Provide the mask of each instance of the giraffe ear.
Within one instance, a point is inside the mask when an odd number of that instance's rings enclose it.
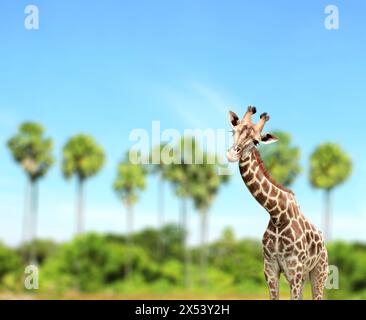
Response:
[[[232,128],[236,127],[240,122],[239,118],[235,112],[229,111],[228,115],[228,119],[230,124]]]
[[[266,144],[268,144],[273,143],[278,141],[278,138],[275,136],[269,133],[266,134],[261,136],[261,143]]]

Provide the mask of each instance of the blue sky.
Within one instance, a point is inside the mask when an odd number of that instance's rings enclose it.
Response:
[[[180,131],[191,128],[227,128],[227,110],[232,109],[241,115],[248,105],[256,105],[259,112],[266,111],[272,116],[266,130],[280,129],[291,133],[295,144],[301,146],[305,171],[293,187],[304,213],[321,227],[322,192],[311,189],[307,181],[307,159],[316,145],[325,141],[338,142],[354,161],[354,171],[348,182],[334,191],[334,209],[333,234],[336,238],[366,240],[366,211],[362,203],[365,192],[366,164],[362,128],[366,112],[366,58],[365,24],[366,4],[363,0],[333,1],[139,1],[19,1],[3,0],[0,8],[0,239],[13,245],[20,241],[25,177],[19,167],[15,165],[5,145],[6,140],[14,133],[19,123],[26,120],[41,122],[55,142],[55,155],[58,161],[40,186],[39,236],[62,240],[70,238],[74,232],[74,183],[63,179],[60,172],[61,147],[71,135],[81,132],[90,133],[105,147],[108,160],[102,172],[87,183],[87,230],[125,232],[124,209],[111,190],[116,163],[130,146],[129,135],[134,128],[150,129],[152,120],[160,120],[162,129],[174,128]],[[210,213],[210,239],[216,238],[224,226],[232,226],[238,236],[261,237],[268,219],[267,213],[252,199],[242,182],[239,173],[235,172],[229,185],[222,190]],[[156,181],[152,177],[136,209],[136,228],[156,225]],[[35,32],[24,28],[24,7],[29,4],[37,5],[40,12],[40,28]],[[324,8],[329,4],[338,5],[340,20],[338,31],[324,28]],[[167,205],[168,221],[178,221],[178,202],[170,192]],[[197,242],[199,225],[196,212],[191,211],[191,243]]]

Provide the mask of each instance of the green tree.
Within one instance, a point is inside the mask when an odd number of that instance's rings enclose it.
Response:
[[[132,247],[133,217],[133,207],[138,200],[139,194],[146,186],[146,169],[143,165],[130,162],[128,155],[124,160],[119,163],[117,169],[117,176],[114,182],[113,187],[119,198],[124,204],[126,208],[127,216],[127,243],[130,251]],[[129,262],[126,266],[126,274],[129,274],[131,270],[131,265]]]
[[[200,214],[201,222],[201,228],[200,232],[201,236],[200,265],[200,276],[202,285],[206,283],[207,248],[208,232],[208,211],[217,195],[221,186],[229,180],[229,175],[218,175],[219,168],[218,164],[219,160],[217,156],[203,153],[203,164],[195,164],[192,173],[192,181],[190,189],[195,207]]]
[[[34,240],[36,238],[37,230],[38,200],[38,182],[40,178],[44,177],[54,162],[54,159],[52,155],[53,145],[52,139],[44,137],[44,130],[41,125],[33,122],[25,122],[19,126],[18,132],[8,140],[7,144],[15,161],[22,167],[26,174],[28,179],[26,187],[24,212],[23,231],[23,240],[27,240],[27,237]],[[28,216],[30,221],[26,220]]]
[[[309,177],[311,185],[315,188],[323,189],[325,191],[324,206],[324,234],[326,240],[330,240],[331,236],[330,232],[331,216],[331,193],[335,187],[345,182],[351,174],[352,168],[352,162],[350,157],[343,151],[339,145],[332,143],[325,143],[318,146],[312,154],[310,158],[310,170]]]
[[[105,162],[105,156],[103,148],[95,142],[95,140],[90,135],[80,134],[70,138],[63,148],[63,155],[62,170],[64,177],[68,179],[75,175],[77,179],[77,207],[76,211],[77,215],[77,232],[80,233],[84,231],[84,182],[89,178],[97,174],[103,166]]]
[[[279,131],[272,133],[278,138],[278,142],[270,145],[266,145],[261,148],[261,155],[267,169],[271,174],[276,181],[287,187],[293,184],[298,175],[301,173],[302,169],[299,163],[300,159],[301,152],[299,147],[293,146],[291,144],[291,135],[287,133]]]
[[[21,266],[20,260],[18,256],[15,251],[7,247],[3,244],[0,241],[0,284],[3,284],[3,280],[5,276],[9,273],[13,273],[16,272],[16,273],[20,270]]]

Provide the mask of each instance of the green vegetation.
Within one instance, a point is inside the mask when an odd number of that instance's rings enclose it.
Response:
[[[6,281],[4,278],[7,276],[11,275],[15,275],[19,276],[19,273],[21,265],[20,261],[21,261],[20,257],[15,250],[13,250],[0,243],[0,285],[1,285],[7,289],[9,289],[6,285]],[[14,288],[9,288],[12,289]]]
[[[158,155],[161,160],[158,164],[147,165],[135,164],[128,155],[118,164],[116,177],[113,183],[113,189],[127,209],[127,235],[83,233],[83,183],[102,169],[105,159],[103,148],[97,144],[91,136],[81,134],[70,138],[63,148],[62,172],[65,178],[77,177],[78,186],[77,225],[78,235],[70,241],[60,244],[44,239],[36,239],[37,195],[36,182],[47,173],[54,161],[52,154],[52,140],[44,137],[43,127],[34,123],[24,123],[19,127],[19,132],[8,141],[8,146],[15,160],[24,170],[28,176],[30,199],[26,193],[26,213],[31,216],[30,224],[26,220],[23,226],[30,225],[32,236],[17,248],[8,248],[0,243],[0,288],[2,292],[24,293],[24,267],[31,261],[36,261],[40,268],[40,288],[37,292],[47,298],[73,293],[138,295],[177,294],[190,298],[227,294],[233,299],[232,294],[246,298],[255,297],[268,298],[268,292],[263,273],[262,245],[257,240],[237,239],[230,228],[225,229],[220,239],[208,244],[208,213],[222,186],[228,182],[229,175],[219,175],[218,155],[204,152],[193,137],[185,136],[172,147],[165,144],[155,146],[148,156],[150,160]],[[358,243],[329,242],[330,263],[338,266],[340,274],[340,289],[328,291],[328,298],[366,298],[366,283],[364,272],[366,261],[366,246]],[[352,161],[336,144],[323,144],[317,148],[310,158],[310,182],[314,187],[324,189],[326,196],[326,234],[329,235],[330,193],[335,187],[347,180],[352,170]],[[283,132],[276,132],[280,142],[263,148],[262,155],[267,168],[277,181],[289,187],[301,172],[300,161],[300,149],[291,145],[291,136]],[[146,177],[149,173],[157,175],[159,184],[158,205],[159,229],[149,228],[139,232],[133,230],[133,208],[146,186]],[[164,225],[164,183],[169,183],[181,203],[181,225]],[[188,247],[187,238],[190,228],[188,208],[190,204],[201,217],[201,244],[193,248]],[[288,297],[288,286],[283,279],[281,285],[282,297]],[[175,162],[171,164],[172,148]],[[305,296],[309,297],[309,286]]]
[[[190,266],[191,286],[188,290],[185,286],[182,260],[184,255],[184,232],[179,226],[167,225],[160,229],[146,229],[133,235],[133,248],[127,248],[127,239],[122,236],[110,234],[85,233],[77,236],[69,242],[58,244],[39,240],[38,247],[42,255],[40,266],[40,287],[37,292],[40,296],[50,298],[77,292],[86,294],[90,293],[121,295],[136,295],[153,297],[162,294],[201,298],[212,295],[246,298],[268,298],[268,293],[263,274],[263,263],[261,242],[249,239],[237,239],[230,228],[225,229],[220,239],[207,245],[208,264],[205,285],[202,286],[200,274],[200,248],[189,248],[192,258]],[[328,299],[355,299],[366,298],[366,283],[364,275],[364,267],[366,263],[366,245],[357,243],[337,242],[329,243],[328,248],[331,264],[339,268],[339,290],[327,290]],[[13,249],[0,244],[0,292],[15,292],[19,294],[28,292],[21,287],[25,263],[21,264],[21,253],[26,249]],[[161,256],[156,254],[156,242],[158,238],[165,239],[165,254]],[[288,287],[282,276],[281,287],[281,297],[288,298]],[[133,272],[128,276],[124,273],[127,263],[132,263]],[[45,250],[41,248],[48,243],[53,250]],[[306,297],[310,298],[309,284],[306,288]]]

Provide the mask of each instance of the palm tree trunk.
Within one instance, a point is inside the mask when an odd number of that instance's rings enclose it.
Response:
[[[28,178],[25,185],[24,196],[24,205],[23,212],[22,231],[22,242],[23,244],[27,242],[28,239],[29,241],[29,229],[30,211],[30,207],[31,201],[30,197],[31,187],[31,182]]]
[[[324,208],[324,238],[326,242],[330,241],[331,237],[331,191],[332,190],[328,189],[326,191],[325,189]]]
[[[78,234],[80,234],[85,231],[84,230],[84,180],[80,177],[78,177],[77,182],[77,207],[76,211],[77,219],[77,228],[76,230]]]
[[[188,246],[189,231],[188,230],[188,220],[187,203],[187,199],[186,197],[182,197],[181,206],[181,213],[182,227],[184,231],[184,282],[186,287],[190,287],[191,284],[190,281],[189,267],[191,262],[191,258]]]
[[[158,186],[158,222],[159,236],[160,234],[158,241],[158,251],[159,257],[162,257],[164,252],[164,245],[162,237],[162,229],[164,224],[165,204],[165,193],[164,182],[162,174],[160,173],[159,177]]]
[[[206,276],[207,254],[207,249],[206,244],[207,246],[208,226],[208,215],[207,211],[203,211],[205,212],[201,212],[201,244],[200,265],[200,271],[201,285],[205,285],[207,281]]]
[[[126,237],[127,243],[127,249],[128,247],[127,254],[127,259],[125,271],[125,275],[126,277],[130,275],[132,270],[132,252],[133,240],[132,236],[133,230],[133,208],[132,204],[127,204],[127,214],[126,218],[127,226],[127,239]]]
[[[36,242],[37,235],[38,213],[38,184],[35,180],[31,182],[31,188],[30,195],[31,201],[30,208],[31,208],[30,212],[31,220],[30,227],[31,247],[30,262],[33,264],[37,264]]]

